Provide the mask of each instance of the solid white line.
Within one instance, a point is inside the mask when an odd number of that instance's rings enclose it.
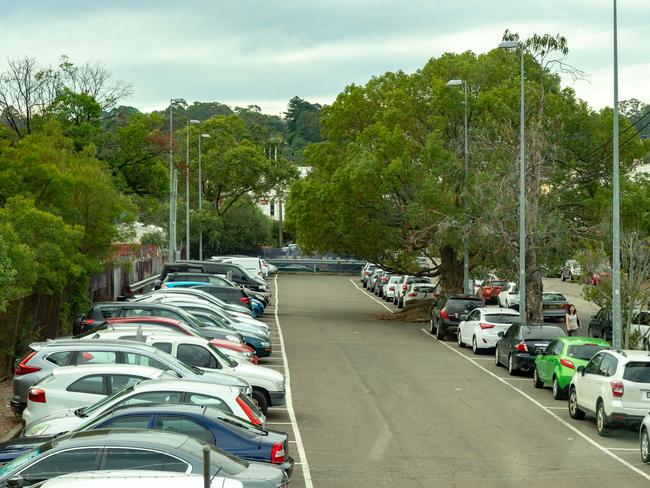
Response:
[[[508,381],[531,381],[532,383],[532,379],[528,378],[522,378],[504,377],[500,377],[500,379]]]
[[[606,449],[610,451],[638,451],[641,449],[639,448],[609,448],[605,447],[604,449]]]
[[[481,370],[515,391],[548,414],[550,416],[582,438],[590,444],[631,470],[650,481],[650,474],[644,472],[618,456],[603,446],[598,443],[569,423],[560,417],[550,409],[540,403],[522,390],[495,374],[485,368],[472,359],[469,358],[444,342],[438,340],[424,329],[421,329],[423,332],[434,340],[465,359]]]
[[[290,422],[280,422],[268,421],[267,420],[266,425],[292,425],[292,423]]]
[[[357,285],[353,279],[350,279],[350,282],[360,291],[383,307],[389,311],[389,312],[394,313],[393,310],[386,305],[369,294],[364,290]]]
[[[546,409],[559,410],[567,410],[568,412],[568,407],[566,406],[545,406]]]
[[[283,335],[278,315],[279,302],[278,301],[279,291],[277,283],[277,273],[274,279],[275,305],[274,314],[280,341],[282,344],[282,356],[284,361],[285,373],[285,401],[287,410],[291,421],[293,425],[293,430],[299,456],[303,463],[301,467],[305,484],[305,488],[313,488],[312,480],[308,463],[296,417],[293,407],[290,374],[287,357],[285,351]]]

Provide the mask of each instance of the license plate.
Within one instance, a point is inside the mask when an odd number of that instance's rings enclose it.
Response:
[[[647,391],[646,394],[646,398],[650,399],[650,391]]]
[[[459,318],[459,314],[457,312],[455,315],[456,320],[457,319]]]

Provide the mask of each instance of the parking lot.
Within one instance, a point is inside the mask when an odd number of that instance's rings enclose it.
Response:
[[[399,486],[404,487],[455,486],[471,487],[538,486],[647,486],[650,479],[650,467],[640,463],[637,432],[616,429],[610,438],[599,438],[593,419],[578,421],[570,419],[566,401],[554,401],[548,389],[536,390],[529,375],[509,377],[506,370],[495,366],[492,354],[474,356],[468,349],[459,349],[452,337],[442,343],[426,332],[426,324],[406,323],[378,319],[390,306],[355,286],[359,279],[348,276],[281,275],[277,279],[278,310],[269,310],[265,317],[273,324],[279,319],[284,341],[280,340],[277,327],[273,327],[274,338],[284,347],[290,373],[292,401],[285,410],[275,410],[269,416],[270,425],[292,432],[291,453],[298,463],[292,486],[305,486],[304,471],[317,487]],[[299,454],[295,426],[288,425],[293,407],[306,457]],[[276,352],[266,363],[282,369],[284,361]]]

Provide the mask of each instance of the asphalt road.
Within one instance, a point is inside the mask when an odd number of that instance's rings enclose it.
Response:
[[[534,390],[530,376],[509,377],[506,370],[495,366],[491,355],[474,356],[468,349],[459,349],[453,340],[442,343],[422,331],[423,325],[377,320],[378,315],[386,312],[384,302],[378,303],[355,286],[357,276],[280,275],[278,279],[278,317],[284,341],[280,341],[273,307],[265,314],[273,329],[274,355],[264,362],[285,371],[278,347],[283,344],[290,373],[293,411],[297,422],[293,426],[289,409],[273,409],[269,414],[270,427],[292,432],[291,454],[297,461],[292,487],[311,486],[304,481],[304,465],[314,487],[525,487],[646,487],[650,482],[650,467],[640,462],[636,432],[616,430],[610,439],[598,438],[593,420],[578,421],[570,420],[565,402],[553,401],[550,390]],[[305,456],[297,456],[296,430],[300,434]]]

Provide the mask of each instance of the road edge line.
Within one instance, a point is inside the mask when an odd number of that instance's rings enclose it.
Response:
[[[624,466],[648,480],[650,480],[650,475],[637,468],[630,463],[621,458],[594,440],[560,417],[551,410],[540,403],[525,392],[482,366],[478,363],[461,352],[453,348],[449,345],[439,340],[424,329],[420,329],[424,333],[451,351],[457,354],[471,363],[475,366],[518,393],[545,412],[561,424],[568,428],[590,444],[620,463]]]
[[[391,313],[396,313],[386,305],[378,300],[374,297],[369,294],[355,283],[353,279],[348,280],[360,291],[371,299],[376,302],[387,310]]]
[[[276,274],[274,280],[275,294],[275,307],[274,314],[279,338],[282,345],[282,355],[285,372],[285,403],[292,425],[297,449],[302,463],[301,467],[306,488],[313,488],[309,465],[307,459],[293,406],[291,387],[290,373],[283,336],[281,325],[278,315],[279,305],[279,290],[277,282],[278,275]]]

